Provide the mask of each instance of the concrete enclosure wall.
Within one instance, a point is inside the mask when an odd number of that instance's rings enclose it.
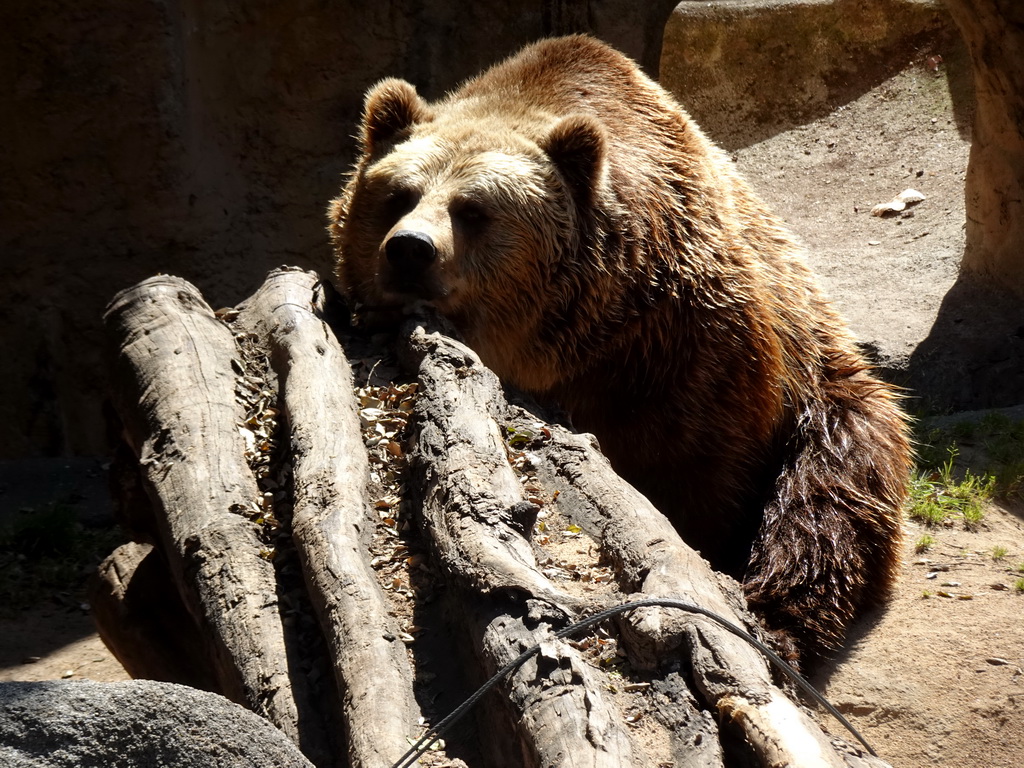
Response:
[[[0,209],[0,355],[5,369],[0,381],[0,458],[103,453],[106,448],[101,313],[115,292],[159,271],[177,274],[197,284],[214,306],[237,303],[261,282],[268,269],[286,262],[330,274],[323,213],[353,155],[352,137],[366,87],[388,74],[406,77],[429,99],[544,33],[589,29],[656,69],[663,25],[674,1],[603,0],[451,3],[446,0],[354,2],[242,0],[93,0],[7,0],[0,9]],[[708,58],[694,46],[693,23],[671,41],[664,60],[685,63],[691,73],[731,72],[724,62],[698,69],[693,56]],[[712,87],[675,69],[676,88],[697,93]],[[698,119],[714,121],[714,99],[695,102]],[[724,58],[741,68],[739,48]],[[734,100],[745,96],[724,90]]]
[[[382,76],[404,76],[430,99],[546,32],[593,31],[656,66],[661,32],[674,0],[628,0],[492,2],[264,0],[7,1],[0,8],[0,246],[4,278],[0,283],[0,356],[6,367],[0,382],[0,459],[30,455],[97,454],[105,451],[100,316],[107,301],[118,290],[159,271],[178,274],[197,284],[212,304],[234,304],[260,284],[268,269],[286,262],[330,273],[323,214],[353,156],[353,134],[365,90]]]
[[[114,292],[158,271],[178,274],[196,283],[212,303],[233,304],[259,284],[268,269],[284,262],[329,271],[323,212],[352,156],[352,135],[365,89],[382,76],[401,73],[433,96],[479,68],[480,45],[468,45],[467,30],[486,38],[488,59],[516,50],[540,24],[539,10],[498,4],[457,4],[438,1],[355,3],[165,0],[75,2],[13,0],[0,10],[0,96],[4,118],[0,123],[0,251],[3,261],[0,354],[7,364],[0,385],[0,458],[31,454],[98,453],[104,449],[100,315]]]

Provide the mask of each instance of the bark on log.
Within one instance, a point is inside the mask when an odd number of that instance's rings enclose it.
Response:
[[[505,403],[500,384],[467,346],[439,334],[428,334],[417,324],[413,324],[403,356],[409,362],[419,361],[417,374],[422,386],[417,404],[420,420],[416,446],[420,472],[417,481],[424,492],[423,515],[425,529],[446,572],[461,580],[466,588],[483,593],[512,590],[547,601],[565,612],[578,601],[554,588],[538,568],[527,534],[533,527],[537,510],[527,499],[522,486],[509,463],[500,430],[493,416]]]
[[[539,421],[538,411],[511,404],[500,383],[467,347],[435,329],[445,326],[434,318],[412,321],[399,338],[399,354],[414,370],[420,386],[406,500],[444,584],[450,615],[441,630],[460,640],[444,647],[473,677],[485,678],[538,642],[543,650],[508,677],[482,717],[484,738],[474,747],[448,746],[476,766],[723,766],[726,750],[741,744],[751,765],[885,766],[829,736],[775,684],[761,654],[704,617],[644,607],[619,620],[619,633],[594,634],[583,643],[553,637],[569,621],[632,597],[664,596],[689,601],[753,629],[736,583],[711,571],[646,499],[614,474],[590,437]],[[367,499],[368,468],[346,354],[326,324],[316,275],[281,269],[229,319],[235,337],[185,281],[157,277],[115,298],[106,319],[120,343],[121,413],[142,468],[160,534],[155,542],[206,645],[200,650],[220,689],[276,722],[320,765],[389,766],[416,735],[421,702],[430,701],[446,683],[418,679],[368,551],[379,522]],[[276,460],[290,467],[290,497],[275,508],[283,532],[275,545],[260,540],[255,524],[233,509],[260,508],[258,484],[246,462],[234,385],[249,375],[231,368],[236,341],[271,360],[266,383],[287,427],[277,432]],[[288,592],[280,559],[290,537],[302,566],[302,580],[316,610],[342,700],[338,715],[348,744],[330,756],[323,733],[305,734],[303,715],[313,703],[299,661],[309,652],[275,596]],[[159,653],[180,653],[138,630],[146,600],[125,598],[134,583],[145,594],[142,564],[162,561],[126,547],[105,564],[104,636],[140,675],[165,668]],[[590,580],[555,562],[550,552],[580,537],[569,549],[591,558],[609,577]],[[629,658],[621,677],[611,678],[594,649],[603,643]],[[536,533],[557,519],[574,532],[563,540]],[[334,712],[333,688],[315,702],[319,709]],[[147,653],[132,653],[128,645],[148,636]],[[277,569],[258,554],[276,545]]]
[[[260,290],[240,307],[239,324],[254,329],[260,345],[270,353],[289,436],[294,496],[291,531],[332,658],[333,668],[342,695],[350,765],[366,768],[386,768],[407,748],[409,737],[416,737],[421,713],[413,697],[413,672],[396,623],[389,617],[383,592],[365,555],[376,517],[370,515],[366,487],[369,469],[353,395],[351,368],[335,335],[320,318],[324,298],[316,274],[293,270],[273,271]]]
[[[191,284],[172,276],[155,276],[115,296],[103,319],[118,343],[115,393],[128,441],[137,454],[160,530],[163,552],[188,609],[207,640],[205,653],[216,674],[219,692],[270,720],[312,756],[328,751],[305,679],[290,676],[281,616],[278,611],[273,565],[259,555],[265,548],[252,524],[240,513],[255,506],[260,491],[243,457],[245,447],[237,425],[243,420],[235,401],[235,376],[231,367],[237,356],[234,339]]]

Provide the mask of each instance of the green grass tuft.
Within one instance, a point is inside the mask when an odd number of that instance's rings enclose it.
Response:
[[[954,444],[946,448],[947,458],[936,468],[919,470],[912,479],[909,513],[910,518],[929,526],[946,525],[958,518],[967,529],[975,529],[983,519],[982,503],[992,497],[996,486],[996,478],[991,475],[977,475],[968,469],[960,473],[955,470],[955,460],[960,453]]]

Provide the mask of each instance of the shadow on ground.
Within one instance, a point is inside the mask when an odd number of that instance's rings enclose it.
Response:
[[[960,276],[944,297],[931,330],[911,354],[907,372],[907,386],[920,394],[924,410],[957,411],[1010,406],[1024,402],[1024,301],[1004,289]]]

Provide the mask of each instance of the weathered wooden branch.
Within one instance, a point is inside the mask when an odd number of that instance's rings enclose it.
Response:
[[[389,616],[383,592],[365,554],[375,518],[370,516],[366,485],[369,469],[353,395],[351,368],[335,335],[319,317],[323,296],[317,276],[307,272],[285,270],[273,272],[259,291],[241,307],[237,323],[254,329],[261,347],[268,350],[279,382],[279,396],[288,429],[293,481],[292,535],[331,653],[333,668],[342,694],[350,764],[366,768],[387,767],[407,748],[409,737],[418,736],[417,727],[421,714],[413,696],[413,671],[396,622]]]
[[[421,423],[417,444],[425,526],[451,576],[476,586],[496,582],[559,607],[577,602],[552,591],[527,545],[530,527],[510,523],[525,500],[521,485],[508,465],[499,425],[537,419],[508,405],[498,380],[465,345],[412,323],[405,337],[412,359],[421,358],[418,375],[424,390],[418,403]],[[551,436],[538,447],[538,474],[559,491],[559,505],[573,522],[593,533],[629,588],[645,596],[684,598],[741,626],[753,623],[742,607],[738,586],[712,571],[704,560],[684,543],[666,519],[644,497],[614,473],[589,436],[573,434],[558,426],[547,426]],[[634,658],[638,664],[679,651],[683,641],[700,694],[722,719],[737,726],[757,757],[766,765],[843,766],[846,762],[819,727],[773,683],[765,661],[756,649],[707,619],[689,614],[668,614],[662,609],[640,609],[631,621]],[[601,731],[588,723],[589,715],[606,724],[598,689],[584,685],[585,677],[577,672],[575,681],[594,699],[580,702],[570,718],[549,711],[535,720],[548,723],[576,720],[582,727],[570,734],[524,729],[540,765],[561,764],[572,754],[572,765],[632,764],[628,735],[618,731],[613,738],[592,738]],[[471,529],[480,515],[489,525],[478,537],[495,540],[452,559],[449,532]],[[487,559],[486,550],[500,546],[515,552],[515,573],[504,570],[501,579],[474,576]],[[499,653],[492,636],[482,640],[495,670],[527,646],[522,627],[505,624],[500,633],[518,646],[508,654]],[[513,677],[511,701],[524,709],[517,716],[530,722],[527,668]],[[554,647],[548,654],[576,668],[575,659]],[[672,744],[672,753],[684,752],[687,745]],[[540,632],[532,642],[545,639]],[[545,683],[533,677],[532,685]]]
[[[154,552],[125,547],[106,562],[98,591],[103,636],[136,675],[182,676],[161,654],[184,655],[144,616],[147,590],[175,589],[200,637],[182,641],[201,656],[194,679],[209,667],[215,688],[259,711],[290,735],[318,765],[390,766],[417,735],[421,713],[437,718],[429,703],[447,683],[417,673],[425,652],[400,620],[370,554],[380,523],[367,494],[369,471],[348,359],[323,317],[323,297],[315,274],[279,269],[251,299],[219,321],[188,283],[163,276],[116,296],[106,320],[119,345],[119,405],[129,443],[135,449],[159,529]],[[754,765],[883,766],[881,762],[826,736],[808,714],[776,686],[761,654],[705,617],[653,608],[638,609],[618,620],[619,631],[603,640],[628,659],[621,677],[610,678],[587,644],[553,637],[568,622],[627,599],[657,596],[683,599],[754,629],[736,583],[710,570],[648,501],[613,473],[591,438],[545,422],[535,412],[509,403],[503,387],[472,351],[446,334],[437,318],[418,318],[399,335],[397,351],[419,382],[402,520],[429,551],[433,577],[445,585],[445,613],[419,612],[450,638],[445,647],[471,679],[483,679],[538,642],[543,650],[508,677],[478,715],[482,737],[475,745],[450,743],[447,751],[480,766],[723,766],[725,745],[743,745]],[[273,459],[281,468],[270,492],[264,472],[260,489],[248,462],[235,386],[253,378],[239,361],[256,351],[271,363],[257,387],[281,414]],[[316,650],[293,626],[303,618],[290,599],[289,578],[299,578],[317,617],[337,687],[315,685],[302,660]],[[552,568],[551,547],[566,545],[535,533],[555,520],[579,537],[579,546],[609,577],[587,582],[578,571]],[[313,711],[339,717],[325,728],[344,733],[345,746],[332,745]],[[163,558],[170,573],[163,586],[150,569]],[[297,553],[302,573],[289,576],[288,548]],[[276,515],[276,540],[257,524]]]
[[[206,650],[223,694],[265,716],[298,743],[309,742],[314,730],[301,727],[297,697],[304,697],[303,680],[293,680],[288,673],[286,648],[274,588],[273,565],[259,556],[262,546],[251,523],[236,511],[253,506],[260,492],[244,460],[244,445],[238,429],[241,415],[235,401],[235,376],[231,365],[237,354],[232,334],[216,317],[193,286],[175,277],[157,276],[117,295],[106,312],[105,323],[120,344],[117,359],[118,402],[128,441],[137,453],[160,529],[162,549],[189,610],[208,641]],[[313,711],[313,701],[302,701],[303,710]]]
[[[403,356],[407,361],[419,360],[417,375],[423,387],[416,407],[421,418],[416,443],[426,530],[446,571],[477,591],[516,590],[563,607],[577,603],[570,595],[560,593],[539,570],[528,539],[537,511],[528,499],[507,458],[505,444],[493,414],[506,403],[499,383],[467,346],[439,334],[429,334],[413,324]]]
[[[571,517],[580,525],[592,530],[627,580],[625,585],[646,597],[672,597],[687,600],[753,632],[750,619],[743,609],[737,585],[711,570],[706,561],[684,543],[666,519],[643,496],[615,474],[589,438],[554,426],[551,444],[543,450],[542,474],[552,482],[562,479],[562,502],[572,505]],[[690,614],[669,613],[662,609],[644,608],[629,621],[634,661],[640,665],[678,650],[684,637],[695,680],[707,703],[717,711],[721,720],[738,724],[746,741],[766,765],[842,765],[830,742],[813,721],[773,684],[765,659],[752,646],[707,619]]]
[[[447,576],[478,594],[512,592],[549,603],[556,612],[568,617],[568,606],[582,607],[579,601],[555,588],[540,570],[528,537],[537,516],[508,460],[496,414],[507,407],[499,382],[468,347],[439,334],[429,334],[414,325],[406,336],[406,360],[419,360],[418,375],[422,390],[417,403],[419,419],[414,460],[416,481],[421,490],[424,530]],[[484,657],[491,674],[534,644],[545,641],[544,651],[511,676],[509,697],[521,722],[524,751],[533,757],[526,764],[578,766],[629,766],[646,764],[642,756],[635,758],[625,724],[613,712],[588,666],[566,642],[552,638],[549,624],[530,630],[525,616],[501,616],[487,623],[475,650]],[[539,673],[545,660],[552,669]]]

